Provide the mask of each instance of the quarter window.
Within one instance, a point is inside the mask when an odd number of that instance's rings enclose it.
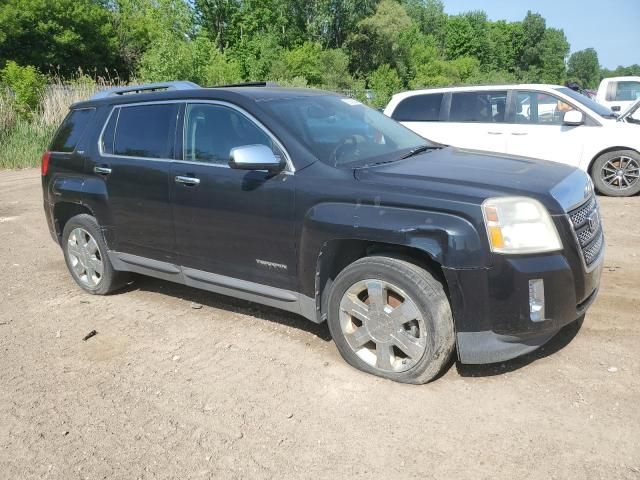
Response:
[[[96,109],[92,108],[74,110],[69,113],[60,127],[51,145],[50,150],[57,152],[72,152],[74,151],[88,124]]]
[[[439,121],[440,111],[443,95],[442,93],[439,94],[430,94],[414,95],[406,98],[399,103],[390,117],[397,121]]]
[[[224,165],[228,164],[231,149],[242,146],[259,144],[274,148],[273,143],[268,135],[244,115],[233,109],[225,106],[206,104],[190,104],[186,106],[185,119],[184,144],[184,160]]]
[[[177,103],[169,104],[154,104],[126,107],[121,107],[113,112],[111,119],[105,130],[103,137],[103,146],[105,153],[109,153],[110,129],[114,129],[112,150],[114,155],[150,158],[172,158],[175,133],[175,121],[177,113]]]
[[[507,91],[472,91],[470,92],[456,92],[452,93],[449,120],[451,122],[505,123]]]
[[[516,123],[523,124],[561,125],[563,122],[564,113],[574,108],[571,105],[550,94],[538,92],[519,92],[516,101]]]

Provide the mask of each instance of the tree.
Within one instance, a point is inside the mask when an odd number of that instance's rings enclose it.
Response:
[[[447,15],[444,11],[444,5],[442,0],[404,0],[405,9],[410,17],[416,24],[423,34],[430,35],[435,39],[437,47],[440,51],[444,51],[444,43],[446,36],[446,31]]]
[[[572,80],[578,81],[583,88],[597,88],[600,78],[600,66],[597,53],[592,47],[587,49],[575,52],[569,57],[567,75]]]
[[[402,32],[410,28],[413,23],[403,7],[392,0],[382,0],[378,5],[374,14],[360,21],[355,32],[346,43],[346,47],[350,54],[350,63],[353,72],[357,74],[367,74],[384,64],[397,67],[401,49],[400,40]]]
[[[368,80],[370,88],[375,92],[371,102],[373,107],[380,108],[385,106],[389,101],[392,95],[402,88],[402,82],[397,72],[387,64],[385,64],[380,66],[374,71],[370,75]]]
[[[490,50],[488,22],[486,13],[479,11],[473,11],[450,17],[449,18],[446,25],[445,56],[449,59],[455,59],[460,57],[469,56],[475,57],[483,63],[488,63]]]
[[[13,60],[22,65],[32,65],[44,72],[58,71],[64,75],[71,74],[81,68],[86,71],[102,72],[117,69],[122,66],[118,53],[118,42],[112,21],[111,13],[97,1],[87,0],[5,0],[0,3],[0,23],[2,30],[0,37],[0,65],[9,60]]]
[[[200,19],[200,23],[208,32],[220,51],[223,51],[227,42],[226,33],[230,28],[235,16],[237,15],[240,9],[240,4],[239,0],[195,0],[195,5]]]
[[[545,31],[541,44],[542,62],[540,76],[538,80],[544,83],[563,84],[566,79],[566,59],[570,49],[570,46],[562,30],[550,28]]]

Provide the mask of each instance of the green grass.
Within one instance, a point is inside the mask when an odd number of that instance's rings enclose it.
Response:
[[[0,169],[18,169],[22,168],[35,167],[39,165],[41,156],[46,149],[55,130],[55,127],[42,125],[36,122],[28,122],[24,120],[19,120],[0,140]]]

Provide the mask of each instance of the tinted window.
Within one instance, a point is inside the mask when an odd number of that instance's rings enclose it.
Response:
[[[484,91],[474,91],[472,92],[458,92],[452,93],[450,114],[449,119],[450,122],[480,122],[484,123],[503,122],[505,121],[507,91],[501,91],[488,92]]]
[[[186,106],[185,121],[184,154],[184,160],[228,165],[231,149],[241,146],[260,144],[273,148],[271,138],[254,123],[239,112],[231,108],[217,105],[193,104]]]
[[[119,108],[115,108],[109,118],[108,123],[105,128],[102,137],[102,149],[103,153],[113,154],[114,148],[115,129],[117,123],[120,110]]]
[[[51,145],[50,150],[58,152],[71,152],[75,149],[77,144],[85,130],[95,110],[91,109],[81,109],[71,111],[65,119],[57,133]]]
[[[116,155],[152,158],[171,158],[174,139],[174,132],[177,104],[154,104],[130,107],[122,107],[117,120],[113,150]]]
[[[574,108],[569,104],[554,96],[546,93],[536,92],[519,92],[516,101],[516,123],[536,124],[547,125],[561,125],[563,121],[564,113]]]
[[[439,117],[443,94],[428,94],[411,96],[401,101],[391,115],[392,118],[398,121],[438,121]]]

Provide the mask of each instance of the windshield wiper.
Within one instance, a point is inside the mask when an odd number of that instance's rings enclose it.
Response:
[[[419,154],[431,149],[435,149],[439,148],[431,145],[422,145],[411,150],[407,153],[403,155],[400,159],[405,159]]]

